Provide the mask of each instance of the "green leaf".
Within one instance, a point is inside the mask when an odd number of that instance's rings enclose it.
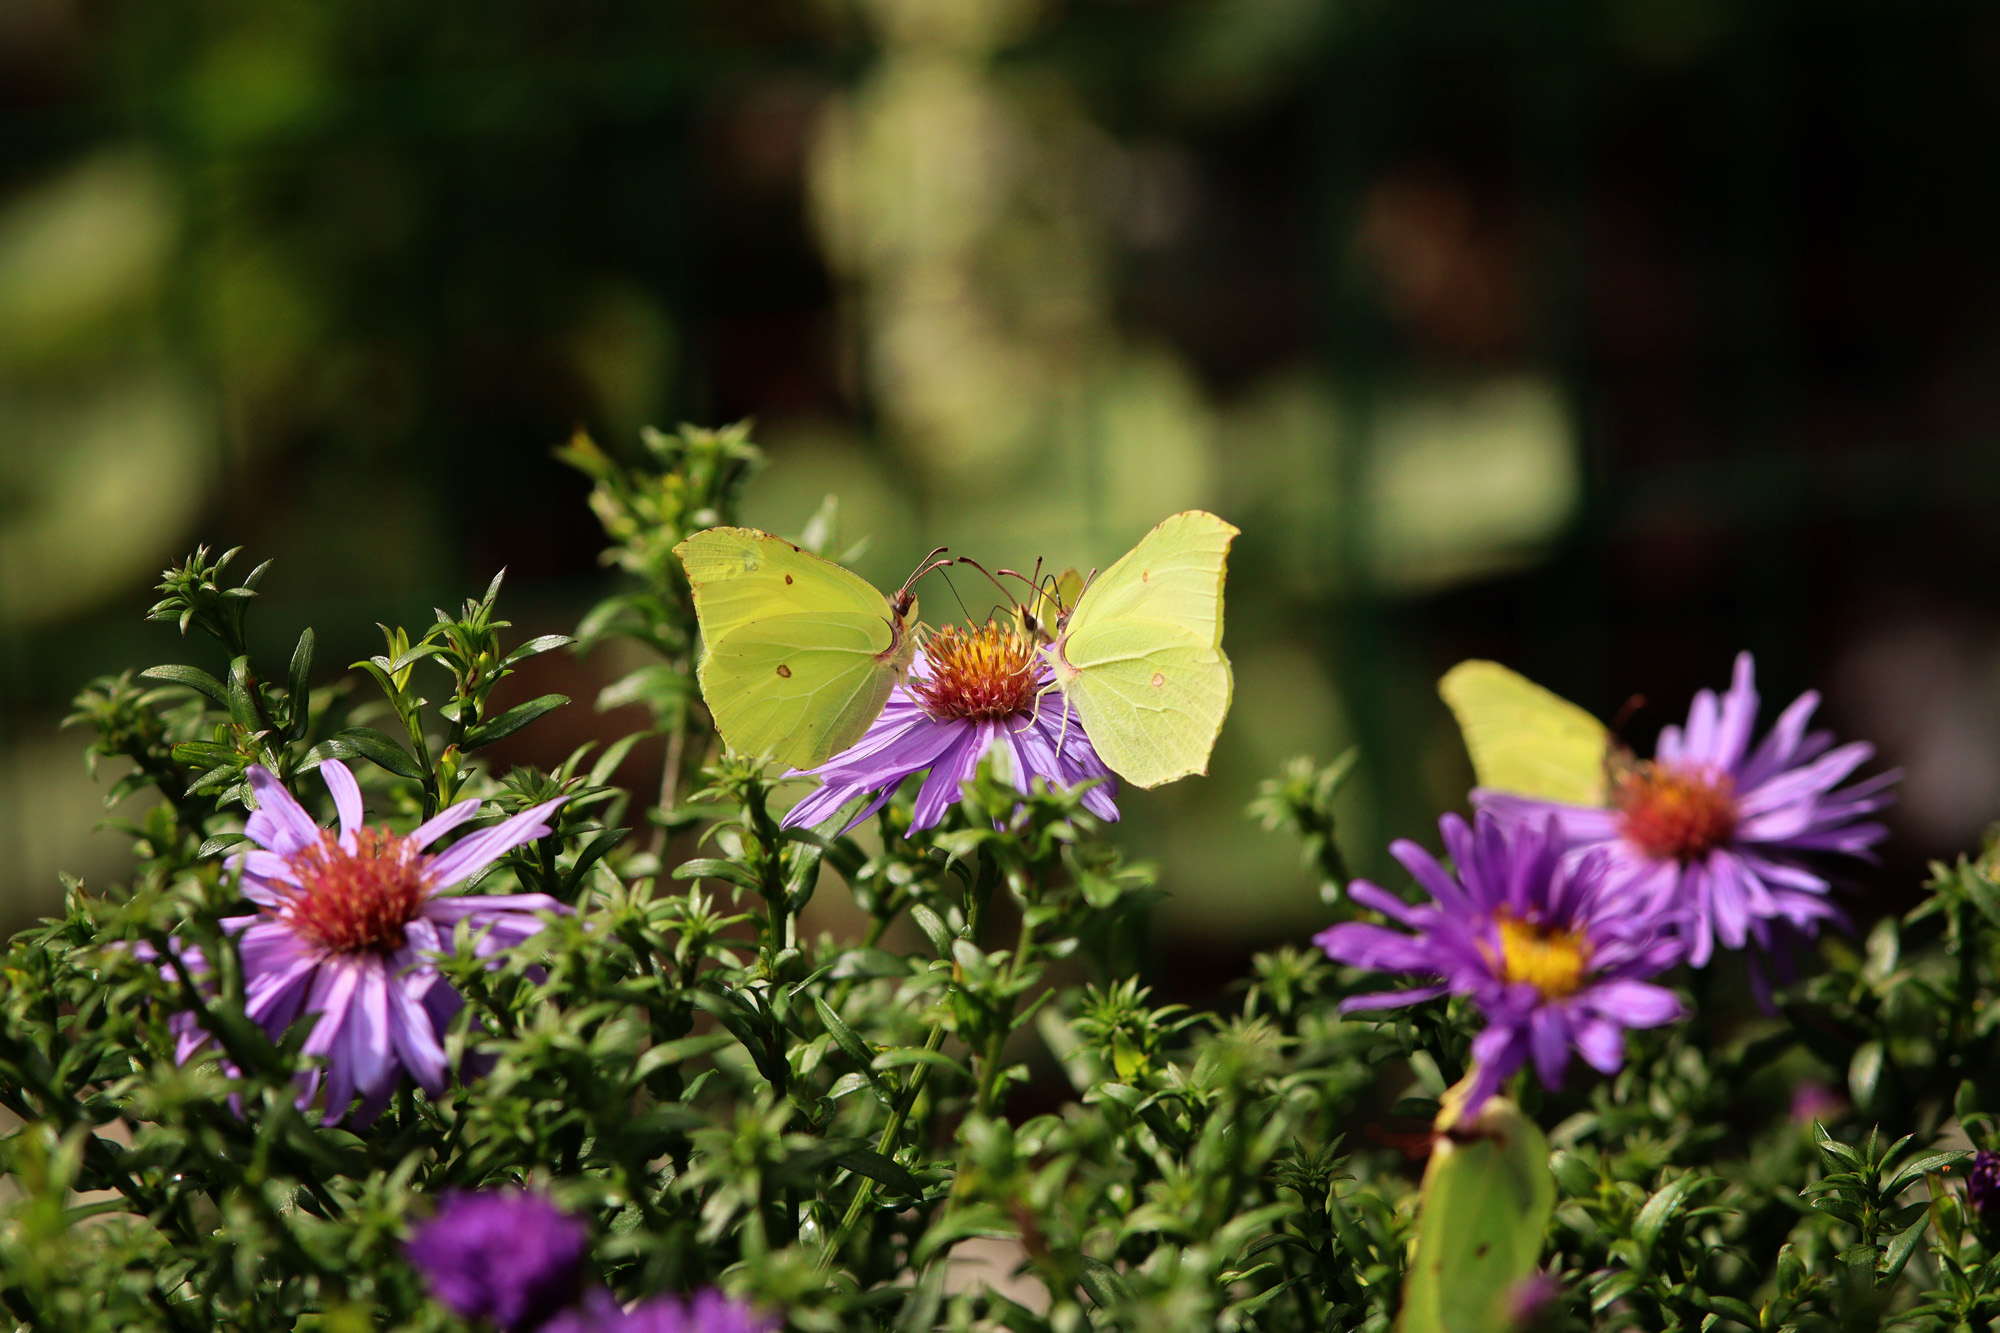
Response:
[[[574,643],[574,639],[570,636],[559,634],[548,634],[526,641],[507,654],[503,661],[503,665],[510,666],[522,660]]]
[[[939,1052],[920,1047],[890,1049],[874,1057],[871,1063],[876,1070],[883,1071],[920,1064],[947,1069],[970,1081],[972,1076],[967,1066],[958,1060]]]
[[[227,704],[233,723],[247,733],[255,733],[264,729],[265,725],[256,696],[254,680],[248,656],[240,656],[232,661],[227,692]]]
[[[400,777],[422,781],[426,775],[424,771],[406,751],[387,735],[371,728],[357,726],[344,729],[312,751],[313,756],[338,759],[363,758]]]
[[[874,1054],[867,1045],[838,1015],[823,999],[815,994],[813,1002],[816,1011],[826,1029],[845,1054],[872,1077],[876,1072],[873,1064]]]
[[[230,704],[225,686],[210,674],[195,667],[179,665],[161,665],[148,668],[139,674],[144,678],[162,680],[194,689],[219,705],[226,707]]]
[[[911,907],[911,917],[930,941],[940,959],[949,959],[952,955],[953,934],[936,912],[925,904],[919,903]]]
[[[671,877],[676,880],[718,879],[755,891],[761,891],[762,882],[754,873],[737,863],[719,858],[695,858],[678,865],[672,872]]]
[[[1881,1041],[1875,1040],[1864,1043],[1856,1049],[1849,1065],[1848,1074],[1851,1095],[1856,1108],[1866,1108],[1872,1105],[1885,1062],[1885,1048]]]
[[[908,1198],[920,1198],[925,1190],[923,1183],[905,1168],[890,1158],[870,1148],[857,1146],[840,1153],[832,1159],[834,1163],[858,1175],[864,1176]]]
[[[466,733],[461,748],[468,752],[512,735],[543,715],[569,702],[568,697],[560,694],[548,694],[511,708],[491,720],[469,728]]]
[[[286,734],[288,739],[302,739],[306,732],[310,714],[310,676],[316,644],[314,631],[309,626],[301,634],[290,662],[288,672],[289,714]]]
[[[697,1035],[655,1045],[640,1056],[633,1066],[632,1081],[641,1081],[658,1070],[707,1055],[735,1043],[738,1039],[733,1033],[725,1031]]]
[[[1947,1167],[1974,1155],[1970,1150],[1949,1150],[1931,1154],[1904,1165],[1881,1191],[1885,1199],[1892,1199],[1924,1176]]]

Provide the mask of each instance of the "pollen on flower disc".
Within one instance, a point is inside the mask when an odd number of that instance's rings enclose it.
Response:
[[[908,688],[933,717],[941,719],[998,719],[1031,711],[1039,687],[1035,667],[1035,641],[993,620],[979,629],[964,630],[948,625],[934,632],[925,647],[930,669],[929,679],[913,678]]]
[[[1661,763],[1643,763],[1619,779],[1614,796],[1623,837],[1651,857],[1695,861],[1729,840],[1735,832],[1738,816],[1733,783],[1727,774]]]
[[[428,895],[421,853],[405,839],[385,829],[356,829],[354,851],[345,850],[330,830],[318,842],[293,855],[288,861],[299,887],[287,896],[282,911],[296,932],[306,940],[330,951],[393,950],[404,944],[404,927],[416,917]]]

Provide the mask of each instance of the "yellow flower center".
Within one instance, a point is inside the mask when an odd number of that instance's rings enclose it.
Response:
[[[1502,975],[1506,982],[1532,984],[1545,998],[1556,999],[1568,997],[1581,988],[1589,968],[1591,949],[1585,934],[1574,929],[1555,928],[1522,919],[1503,909],[1495,915],[1500,941]]]
[[[930,673],[928,679],[912,677],[907,688],[934,718],[945,719],[998,719],[1029,711],[1038,691],[1035,641],[994,620],[979,629],[964,630],[948,625],[933,632],[924,646]]]

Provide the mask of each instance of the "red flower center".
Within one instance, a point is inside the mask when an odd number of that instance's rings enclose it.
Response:
[[[924,646],[931,673],[929,679],[911,678],[908,689],[935,719],[997,719],[1029,711],[1038,692],[1034,641],[995,621],[973,631],[947,626],[935,631]]]
[[[321,841],[289,857],[289,866],[301,886],[288,896],[282,910],[291,927],[306,940],[330,951],[394,950],[404,943],[404,926],[416,916],[428,896],[422,854],[404,838],[385,829],[364,828],[356,831],[354,851],[345,850],[331,830],[323,832]]]
[[[1691,862],[1730,840],[1739,820],[1732,780],[1727,774],[1644,762],[1622,776],[1617,782],[1614,800],[1623,836],[1649,856]]]

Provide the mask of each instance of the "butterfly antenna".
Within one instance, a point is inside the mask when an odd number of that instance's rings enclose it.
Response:
[[[957,589],[954,582],[949,578],[949,574],[946,572],[941,575],[960,607],[969,624],[973,621],[972,613]]]
[[[913,599],[913,586],[926,574],[953,562],[949,559],[937,559],[940,555],[950,548],[941,546],[931,550],[908,577],[892,600],[900,611],[904,610]]]
[[[1621,734],[1626,725],[1648,705],[1644,695],[1632,694],[1623,704],[1609,727],[1610,735],[1602,765],[1607,786],[1615,790],[1621,778],[1636,768],[1632,750]]]

